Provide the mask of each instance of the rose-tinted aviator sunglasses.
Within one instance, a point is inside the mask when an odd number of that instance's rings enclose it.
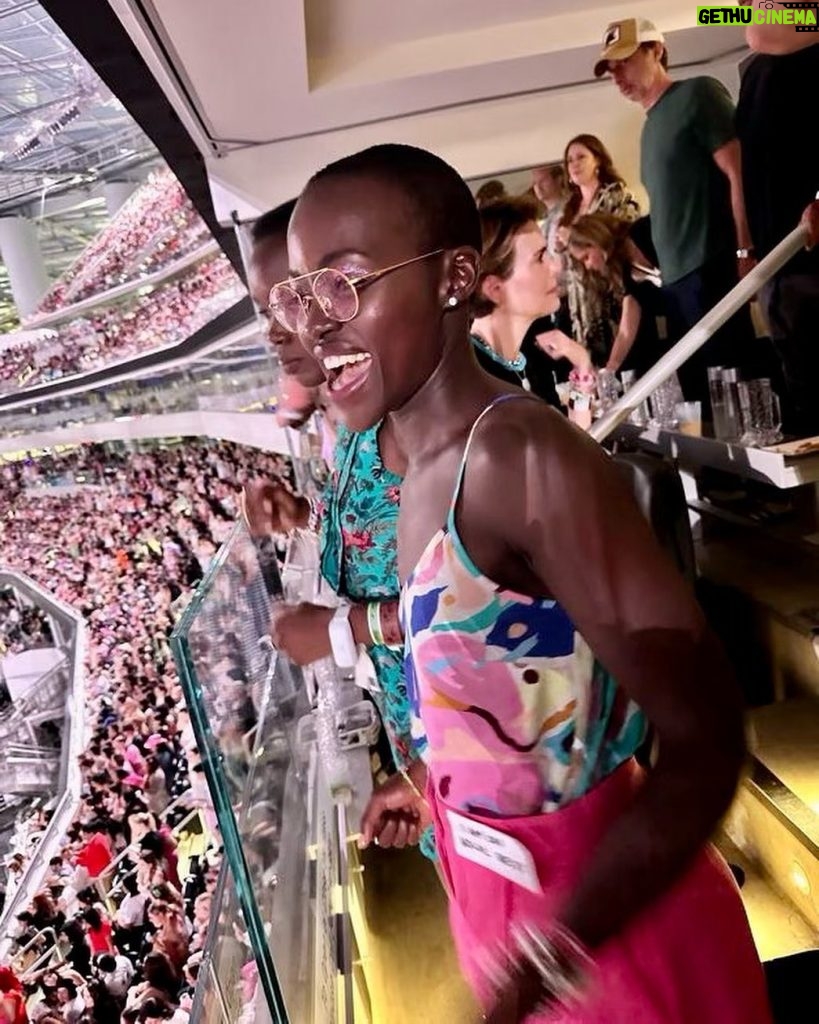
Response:
[[[325,268],[275,284],[269,292],[269,310],[277,322],[286,330],[292,333],[301,333],[306,329],[310,302],[315,301],[326,318],[339,322],[348,322],[358,314],[360,306],[359,288],[391,272],[443,253],[445,249],[438,249],[389,266],[353,278],[334,268]],[[307,281],[311,294],[303,294],[294,287],[300,281]]]

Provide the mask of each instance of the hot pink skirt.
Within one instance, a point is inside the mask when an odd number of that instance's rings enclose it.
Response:
[[[527,1024],[686,1024],[772,1024],[765,983],[737,885],[721,856],[709,845],[675,886],[634,920],[625,931],[599,949],[588,990],[577,1007],[527,1017]],[[582,798],[552,814],[497,820],[468,815],[471,819],[513,836],[532,853],[543,892],[538,895],[456,854],[442,798],[432,795],[439,857],[450,896],[450,922],[461,966],[476,995],[485,1006],[491,1005],[492,991],[480,966],[483,952],[509,943],[510,924],[521,921],[547,926],[584,870],[584,866],[609,826],[631,803],[645,776],[632,760]]]

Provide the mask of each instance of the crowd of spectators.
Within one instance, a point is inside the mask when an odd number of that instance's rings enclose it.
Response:
[[[94,447],[36,463],[8,465],[0,469],[0,540],[6,561],[82,612],[87,624],[86,705],[90,742],[80,762],[85,781],[79,811],[40,891],[14,921],[15,957],[0,978],[0,1009],[4,999],[16,1004],[15,1024],[34,1019],[45,1024],[163,1021],[187,1022],[207,930],[218,859],[218,836],[181,878],[172,829],[175,819],[207,801],[193,733],[168,645],[177,602],[200,579],[238,514],[238,489],[253,474],[289,479],[286,460],[222,443],[200,443],[117,456]],[[35,965],[41,943],[22,953],[36,933],[49,928],[58,936],[64,962]],[[43,483],[56,473],[94,482],[67,495],[43,493]],[[24,854],[8,866],[9,885],[26,870]],[[37,811],[41,832],[48,816]]]
[[[175,176],[167,169],[151,173],[147,181],[139,187],[117,212],[111,221],[86,248],[71,267],[50,289],[41,302],[35,315],[53,312],[131,281],[135,281],[160,270],[207,243],[211,238],[207,228]]]
[[[51,646],[53,639],[47,618],[38,608],[20,603],[11,589],[0,593],[0,713],[10,703],[10,695],[3,675],[2,661],[4,657],[40,647]]]
[[[181,342],[237,302],[244,293],[244,287],[227,259],[220,255],[205,259],[182,275],[143,293],[134,293],[109,307],[102,307],[59,326],[38,341],[9,346],[3,351],[0,366],[0,392],[9,392],[39,383],[92,370],[146,351]]]
[[[20,603],[11,589],[0,593],[0,657],[52,644],[51,630],[46,616],[40,609]]]

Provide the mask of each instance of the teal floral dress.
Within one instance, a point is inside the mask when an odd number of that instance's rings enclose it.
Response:
[[[335,592],[355,602],[379,600],[398,600],[400,588],[398,577],[396,536],[402,478],[386,469],[381,460],[377,438],[379,425],[361,433],[354,433],[339,425],[335,451],[335,468],[324,493],[321,523],[321,574]],[[368,649],[381,691],[374,694],[397,766],[405,769],[412,760],[411,719],[403,665],[403,647],[376,645]]]
[[[339,425],[334,456],[335,468],[325,490],[321,511],[321,574],[337,593],[356,602],[376,600],[398,600],[400,591],[397,562],[397,529],[402,478],[386,469],[381,460],[378,443],[379,424],[364,433],[354,433]],[[411,732],[411,711],[404,668],[404,644],[397,647],[376,644],[368,649],[381,691],[373,694],[386,731],[396,765],[405,769],[414,759]],[[431,826],[424,831],[419,844],[420,851],[431,860],[436,860],[434,832]]]

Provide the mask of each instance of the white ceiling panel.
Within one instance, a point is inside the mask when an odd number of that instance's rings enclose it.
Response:
[[[606,82],[594,82],[591,71],[605,25],[620,16],[650,16],[667,35],[673,70],[682,75],[707,72],[730,78],[744,42],[740,27],[697,27],[691,0],[639,0],[628,5],[587,0],[415,0],[401,4],[370,0],[196,0],[142,0],[109,0],[207,159],[220,207],[265,208],[299,190],[310,173],[329,159],[376,141],[406,141],[435,149],[472,177],[556,157],[572,134],[589,130],[602,135],[634,177],[641,114]]]

